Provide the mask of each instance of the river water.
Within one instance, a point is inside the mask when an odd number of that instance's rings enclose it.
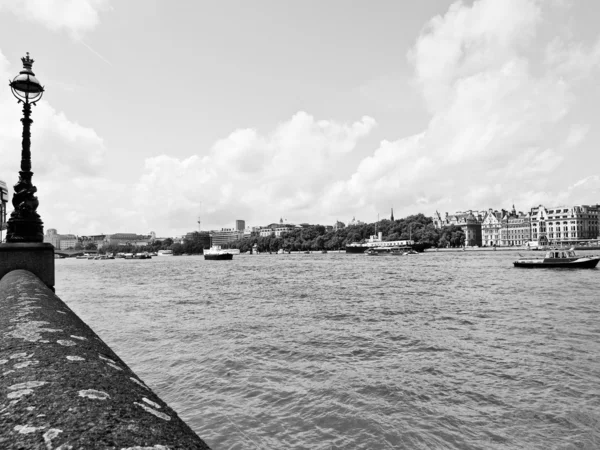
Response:
[[[231,261],[204,261],[201,256],[157,257],[150,260],[56,260],[56,292],[114,351],[214,449],[600,449],[600,270],[514,269],[515,251],[428,253],[412,256],[372,257],[340,253],[283,255],[238,255]]]

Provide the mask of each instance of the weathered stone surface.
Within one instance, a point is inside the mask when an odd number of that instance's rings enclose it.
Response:
[[[55,272],[54,247],[49,243],[6,243],[0,245],[0,279],[9,272],[20,269],[26,270],[34,274],[49,287],[53,290],[55,282]]]
[[[18,270],[6,274],[0,282],[0,449],[53,449],[57,450],[78,449],[208,449],[207,445],[183,422],[171,408],[147,387],[124,362],[37,277],[28,271]]]

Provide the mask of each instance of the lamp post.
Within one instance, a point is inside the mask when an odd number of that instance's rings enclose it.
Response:
[[[6,243],[0,243],[0,279],[6,274],[15,270],[25,270],[34,274],[51,289],[54,290],[55,279],[54,248],[52,244],[43,242],[43,222],[36,211],[39,203],[35,194],[37,190],[32,183],[30,142],[31,106],[41,99],[44,90],[32,71],[33,60],[27,55],[22,59],[23,69],[9,84],[19,103],[23,103],[23,117],[21,121],[23,125],[21,161],[18,183],[13,187],[15,192],[12,198],[14,209],[7,223]]]
[[[9,83],[13,94],[17,99],[19,103],[23,103],[23,117],[21,121],[23,125],[21,163],[18,182],[14,187],[15,193],[12,199],[14,209],[8,221],[6,243],[34,243],[43,241],[43,223],[37,211],[39,201],[35,195],[37,188],[32,184],[30,126],[33,121],[30,119],[31,111],[31,106],[41,99],[44,89],[37,79],[32,71],[32,65],[34,61],[28,54],[22,59],[24,69]]]

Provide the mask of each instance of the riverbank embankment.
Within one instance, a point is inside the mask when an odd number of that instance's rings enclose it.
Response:
[[[491,251],[526,252],[530,251],[541,252],[548,250],[547,248],[541,248],[541,249],[526,247],[527,246],[517,247],[470,247],[462,248],[464,247],[450,248],[430,248],[425,250],[426,253],[437,252],[489,252]],[[578,251],[600,251],[600,247],[584,246],[575,246],[574,249]],[[560,247],[566,249],[572,247]]]
[[[435,252],[478,252],[501,251],[517,251],[521,252],[526,251],[533,251],[533,249],[525,247],[464,247],[459,247],[455,248],[430,248],[423,251],[428,253]]]
[[[0,374],[0,449],[53,449],[100,448],[125,450],[142,449],[205,449],[209,448],[174,411],[151,390],[81,319],[36,276],[26,270],[14,270],[0,279]]]

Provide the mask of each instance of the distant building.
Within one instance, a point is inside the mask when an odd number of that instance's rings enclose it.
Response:
[[[123,245],[146,246],[152,243],[153,239],[152,235],[140,235],[133,233],[114,233],[116,234],[106,235],[105,240],[106,245]]]
[[[517,214],[514,204],[511,213],[506,213],[502,219],[502,225],[499,245],[504,246],[525,246],[531,239],[531,215],[529,212],[525,214],[519,211]]]
[[[202,248],[206,249],[211,247],[211,237],[209,232],[205,231],[193,231],[195,232],[190,232],[186,234],[185,239],[189,241],[193,241],[201,243]]]
[[[65,235],[60,235],[59,248],[60,250],[73,249],[75,248],[79,241],[76,235],[71,234],[67,234]]]
[[[340,221],[336,221],[334,225],[333,226],[333,230],[335,231],[340,230],[346,227],[344,223]]]
[[[238,231],[244,231],[245,229],[245,220],[236,220],[236,224],[235,229]]]
[[[281,217],[279,223],[273,223],[266,226],[262,227],[258,230],[259,236],[264,237],[273,236],[278,237],[285,233],[290,232],[297,228],[302,227],[300,226],[289,223],[285,223]]]
[[[534,207],[527,213],[517,212],[513,204],[512,210],[508,211],[503,209],[499,211],[490,208],[484,215],[480,222],[482,244],[488,246],[525,246],[532,242],[537,246],[542,246],[551,244],[566,245],[574,245],[579,242],[583,242],[600,239],[600,205],[583,205],[547,207],[541,205]],[[477,222],[483,214],[469,211],[465,213],[458,213],[452,216],[448,215],[443,219],[437,211],[433,219],[436,228],[451,225],[461,226],[465,232],[468,244],[476,233],[475,228],[469,226],[469,222],[473,222],[473,218],[467,213],[471,213]]]
[[[47,229],[45,236],[44,234],[43,242],[51,243],[55,248],[61,250],[72,249],[76,246],[79,241],[76,235],[70,234],[66,234],[64,235],[58,234],[56,229]]]
[[[210,238],[211,246],[218,245],[222,246],[243,238],[244,234],[244,231],[239,231],[235,229],[230,229],[224,228],[219,231],[214,230],[209,232]]]
[[[498,211],[490,208],[486,214],[482,224],[482,241],[484,246],[500,246],[502,237],[502,223],[503,217],[508,213],[504,210]]]
[[[453,225],[461,228],[465,235],[465,245],[470,246],[481,246],[483,242],[482,233],[484,218],[484,212],[469,210],[464,212],[458,212],[450,216],[446,211],[444,219],[441,217],[440,212],[436,211],[433,218],[433,224],[438,229]]]
[[[93,244],[95,245],[97,249],[101,249],[105,244],[106,246],[106,235],[102,234],[101,235],[97,235],[83,236],[80,237],[80,240],[84,248],[89,244]]]
[[[46,234],[44,235],[43,242],[52,244],[55,248],[59,248],[60,235],[58,235],[57,230],[51,228],[46,230]]]
[[[548,243],[567,244],[573,244],[579,241],[598,239],[600,233],[599,222],[600,216],[599,205],[585,205],[546,207],[540,205],[531,209],[531,239],[538,242],[539,245],[547,245]]]
[[[354,216],[351,221],[347,224],[349,225],[347,226],[360,225],[364,224],[364,222],[359,220],[356,220]]]

